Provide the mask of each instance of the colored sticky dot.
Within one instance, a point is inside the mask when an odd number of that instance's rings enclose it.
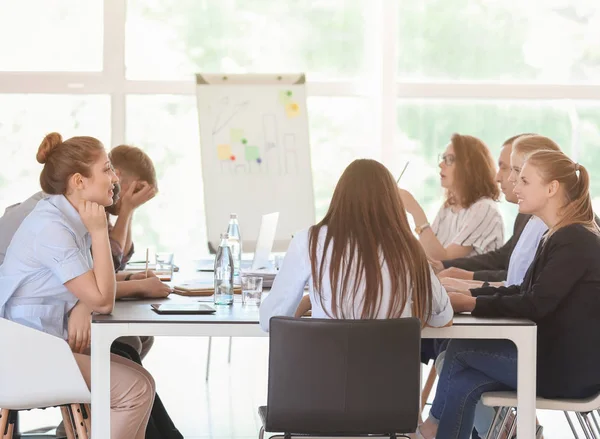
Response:
[[[248,143],[247,139],[243,138],[242,140],[241,138],[241,143],[245,145],[246,144]]]
[[[281,81],[283,79],[282,76],[277,76],[277,80]]]
[[[291,104],[290,105],[290,110],[294,111],[298,111],[299,109],[299,108],[298,104],[294,103],[293,103]]]
[[[228,78],[227,76],[223,76],[223,78],[221,78],[225,81],[229,79]]]
[[[261,158],[257,158],[256,161],[259,165],[260,164],[262,163],[262,159]]]
[[[286,93],[287,96],[290,97],[292,96],[292,92],[288,90]]]
[[[235,161],[236,160],[236,156],[235,155],[231,155],[230,158],[231,161]]]

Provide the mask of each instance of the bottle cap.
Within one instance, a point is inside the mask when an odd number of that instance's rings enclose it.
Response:
[[[231,213],[230,215],[230,219],[237,219],[237,214],[235,213]]]
[[[229,238],[229,234],[227,233],[221,233],[220,236],[221,239],[227,239]]]

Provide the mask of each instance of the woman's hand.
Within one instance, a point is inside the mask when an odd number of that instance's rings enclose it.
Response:
[[[78,207],[78,211],[85,226],[90,233],[107,230],[107,219],[104,207],[98,203],[85,200],[80,200]]]
[[[405,209],[413,218],[414,222],[416,226],[421,226],[427,222],[427,218],[422,208],[411,193],[404,189],[398,188],[399,193],[403,204]]]
[[[310,301],[310,296],[308,295],[304,295],[301,300],[298,306],[294,316],[295,318],[299,318],[303,316],[309,311],[312,309],[312,305]]]
[[[472,297],[468,295],[455,292],[448,292],[452,307],[455,313],[467,312],[471,312],[474,310],[476,303],[476,298]]]
[[[438,277],[442,278],[446,277],[447,278],[451,278],[469,280],[473,280],[474,276],[474,272],[462,269],[455,267],[451,267],[438,272]]]
[[[414,214],[415,210],[420,207],[418,203],[410,192],[404,189],[398,188],[399,193],[403,204],[406,211],[412,215]]]
[[[447,278],[441,278],[440,281],[442,285],[448,292],[452,291],[453,292],[457,292],[465,294],[470,295],[470,289],[477,287],[481,285],[474,284],[470,282],[459,279]]]
[[[154,271],[148,269],[147,276],[145,271],[142,271],[135,273],[131,275],[130,280],[142,280],[153,277],[157,279],[157,277]]]
[[[68,318],[68,343],[72,351],[76,353],[82,353],[89,348],[91,341],[91,309],[80,301],[72,308]]]
[[[149,275],[146,279],[135,281],[140,284],[140,291],[143,297],[152,298],[165,298],[172,292],[172,288],[168,285],[160,281],[158,277]]]
[[[432,259],[428,257],[428,261],[434,272],[439,277],[442,277],[438,274],[444,271],[444,266],[442,262],[438,260]]]

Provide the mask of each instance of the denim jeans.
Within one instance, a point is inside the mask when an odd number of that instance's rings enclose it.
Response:
[[[515,345],[507,340],[482,340],[451,340],[445,355],[444,362],[432,407],[430,411],[430,416],[439,423],[437,437],[445,439],[470,439],[473,428],[475,408],[482,394],[489,391],[515,390],[517,386],[517,351]]]

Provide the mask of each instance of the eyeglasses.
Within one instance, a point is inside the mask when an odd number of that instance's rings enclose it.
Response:
[[[455,162],[455,155],[451,154],[439,154],[438,157],[438,163],[440,163],[440,165],[443,161],[447,166],[452,166]]]

